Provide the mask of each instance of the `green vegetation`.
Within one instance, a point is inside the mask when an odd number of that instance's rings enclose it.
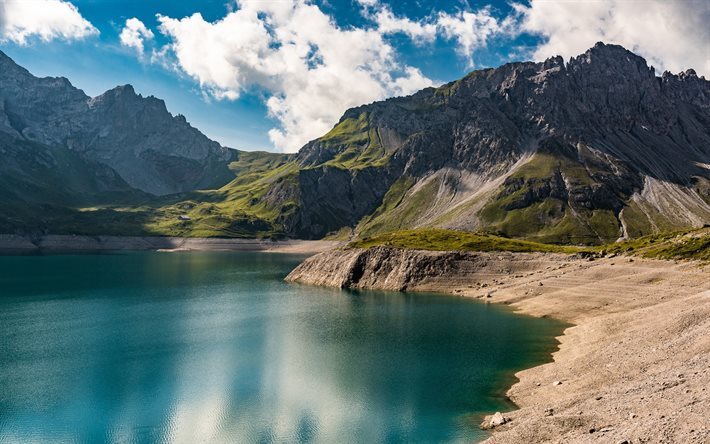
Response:
[[[369,126],[367,113],[362,112],[357,119],[353,118],[347,118],[338,123],[335,127],[319,139],[320,141],[330,145],[344,146],[356,144],[364,144],[367,140],[367,131]]]
[[[268,153],[240,153],[240,158],[231,164],[230,168],[237,176],[228,184],[217,190],[201,190],[177,196],[169,196],[139,209],[147,210],[151,215],[143,227],[153,233],[201,237],[262,237],[283,235],[283,229],[277,221],[278,218],[286,217],[295,210],[296,204],[292,199],[270,200],[267,195],[275,184],[286,195],[293,195],[297,186],[298,167],[288,155],[276,155]]]
[[[385,195],[381,205],[377,208],[373,214],[365,217],[358,226],[357,230],[361,236],[365,236],[380,232],[391,231],[401,229],[411,217],[411,213],[414,207],[410,205],[405,208],[399,208],[399,206],[409,190],[415,182],[412,177],[402,176],[393,184]]]
[[[550,153],[536,153],[529,162],[523,165],[509,177],[499,191],[497,196],[481,209],[479,216],[492,232],[501,233],[511,237],[519,237],[546,243],[573,244],[596,244],[613,241],[619,237],[620,226],[615,214],[611,210],[599,209],[592,210],[582,209],[573,210],[567,202],[557,197],[552,192],[557,187],[579,188],[590,187],[595,183],[589,167],[563,155],[554,155]]]
[[[646,236],[609,245],[602,248],[605,252],[631,254],[649,258],[666,259],[690,259],[702,261],[710,261],[710,228],[701,228],[703,229],[680,231]]]
[[[350,117],[341,121],[330,131],[318,140],[324,146],[338,151],[334,158],[324,163],[323,166],[330,166],[343,169],[363,169],[369,167],[380,167],[386,165],[389,159],[387,152],[379,136],[376,128],[370,127],[367,112],[362,112],[357,119]]]
[[[389,246],[399,248],[438,251],[500,251],[523,252],[541,252],[574,253],[589,250],[581,247],[553,245],[521,240],[512,239],[481,233],[462,232],[440,229],[419,229],[394,232],[363,238],[350,244],[352,247],[367,248],[377,246]]]
[[[9,184],[8,189],[25,191],[22,196],[4,195],[0,199],[4,211],[0,215],[0,232],[10,233],[14,232],[99,235],[107,234],[140,236],[155,235],[197,237],[264,237],[283,236],[284,230],[280,222],[297,208],[294,199],[269,199],[267,194],[275,188],[279,190],[281,197],[294,196],[298,185],[298,167],[292,160],[292,155],[257,152],[240,152],[238,158],[229,165],[233,180],[217,190],[204,190],[159,197],[133,191],[126,185],[127,192],[119,195],[115,193],[89,194],[98,187],[89,182],[96,167],[66,166],[66,170],[87,171],[85,178],[78,173],[69,178],[70,194],[57,194],[51,184],[63,182],[62,177],[55,177],[57,169],[51,169],[29,184],[18,183]],[[61,162],[78,162],[70,151],[66,153],[58,149],[53,155]],[[15,179],[11,174],[0,175],[0,184]]]
[[[690,259],[710,262],[710,228],[697,229],[649,236],[636,239],[594,247],[569,246],[542,243],[524,240],[507,238],[483,233],[463,232],[440,229],[425,229],[398,231],[360,239],[348,244],[353,247],[366,248],[378,246],[436,251],[476,251],[545,252],[573,254],[577,253],[603,255],[615,253],[662,259]]]

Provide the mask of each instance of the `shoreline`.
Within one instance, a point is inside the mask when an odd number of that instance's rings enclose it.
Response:
[[[44,252],[81,252],[104,251],[155,251],[172,252],[195,251],[234,251],[302,254],[315,254],[331,249],[339,245],[338,241],[306,240],[282,240],[254,239],[216,238],[193,238],[149,236],[97,236],[75,235],[47,235],[34,237],[8,234],[0,234],[0,254]]]
[[[552,354],[551,362],[517,372],[514,376],[518,380],[507,390],[507,396],[518,408],[502,414],[507,423],[495,427],[486,443],[579,442],[710,442],[710,428],[706,420],[710,413],[710,265],[619,256],[591,260],[562,254],[544,253],[473,253],[418,251],[379,247],[368,250],[352,249],[329,251],[309,258],[287,277],[288,281],[345,288],[365,288],[448,293],[506,305],[520,313],[540,317],[551,317],[570,324],[558,338],[559,346]]]

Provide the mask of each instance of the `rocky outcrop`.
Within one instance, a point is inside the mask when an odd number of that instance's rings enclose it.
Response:
[[[558,254],[491,252],[445,252],[412,250],[387,247],[375,247],[370,249],[349,248],[327,251],[306,259],[286,277],[286,281],[314,285],[358,289],[374,289],[396,291],[439,291],[443,288],[452,289],[459,285],[463,288],[478,282],[482,284],[492,277],[539,270],[554,260],[565,261],[572,260],[568,255]]]
[[[133,188],[156,195],[160,195],[221,186],[233,177],[229,172],[226,164],[235,157],[232,151],[209,139],[188,123],[183,116],[172,116],[167,110],[164,102],[158,98],[138,95],[130,85],[120,86],[92,99],[75,87],[65,78],[36,78],[0,51],[0,131],[17,140],[16,145],[26,142],[52,147],[66,148],[77,153],[86,161],[99,163],[112,169]]]
[[[644,59],[619,46],[599,43],[583,54],[567,61],[557,56],[540,63],[527,62],[476,71],[458,81],[436,88],[428,88],[408,97],[395,98],[348,110],[331,132],[301,148],[297,160],[308,172],[308,181],[303,181],[299,212],[307,215],[314,204],[328,220],[328,224],[309,216],[295,219],[294,231],[316,236],[347,225],[369,235],[377,224],[379,230],[424,226],[500,231],[511,236],[582,243],[606,242],[628,235],[645,234],[674,227],[697,226],[700,220],[710,220],[706,182],[710,179],[710,83],[691,70],[675,75],[666,73],[660,78]],[[378,223],[362,226],[362,217],[374,213],[399,177],[414,179],[397,204],[381,209]],[[369,167],[367,192],[349,186],[358,170]],[[672,191],[666,200],[649,197],[648,184],[659,182]],[[445,173],[448,181],[426,196],[418,191]],[[318,202],[306,199],[317,188]],[[337,175],[324,166],[342,169]],[[524,221],[516,225],[506,218]],[[447,209],[437,208],[445,200]]]
[[[5,164],[0,166],[0,180],[18,208],[27,200],[44,204],[146,203],[146,194],[173,196],[154,205],[196,206],[203,199],[220,206],[219,226],[229,228],[234,220],[241,235],[262,231],[303,238],[319,238],[346,227],[360,237],[407,228],[432,227],[483,231],[553,243],[596,244],[668,230],[702,226],[710,220],[710,83],[692,70],[658,77],[644,59],[619,46],[600,44],[567,61],[557,56],[540,63],[510,63],[494,69],[479,70],[443,86],[350,109],[330,132],[304,146],[297,155],[274,161],[235,162],[240,155],[206,138],[181,116],[171,116],[160,99],[140,96],[127,84],[91,99],[64,78],[36,78],[0,52],[0,144]],[[0,228],[29,225],[14,209],[0,216]],[[49,225],[41,208],[32,215],[44,227]],[[184,194],[196,189],[218,189],[208,193]],[[138,193],[138,199],[126,199],[131,192]]]

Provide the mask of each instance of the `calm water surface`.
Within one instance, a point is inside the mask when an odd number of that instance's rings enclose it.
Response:
[[[95,255],[0,256],[0,442],[252,443],[285,442],[367,443],[388,442],[468,442],[485,437],[477,428],[480,414],[510,407],[501,396],[514,371],[545,360],[562,326],[554,321],[517,316],[501,308],[450,296],[374,292],[358,293],[286,284],[281,280],[302,257],[251,253],[124,253]]]

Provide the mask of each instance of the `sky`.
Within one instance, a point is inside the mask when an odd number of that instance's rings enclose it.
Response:
[[[375,0],[0,0],[0,49],[37,76],[64,76],[92,97],[118,85],[132,84],[138,93],[162,98],[172,114],[183,114],[193,126],[223,145],[238,149],[292,152],[328,131],[348,108],[456,80],[471,71],[514,61],[542,60],[555,55],[574,57],[600,41],[622,45],[646,58],[658,73],[694,68],[699,75],[710,76],[710,0],[491,0],[487,1]]]

